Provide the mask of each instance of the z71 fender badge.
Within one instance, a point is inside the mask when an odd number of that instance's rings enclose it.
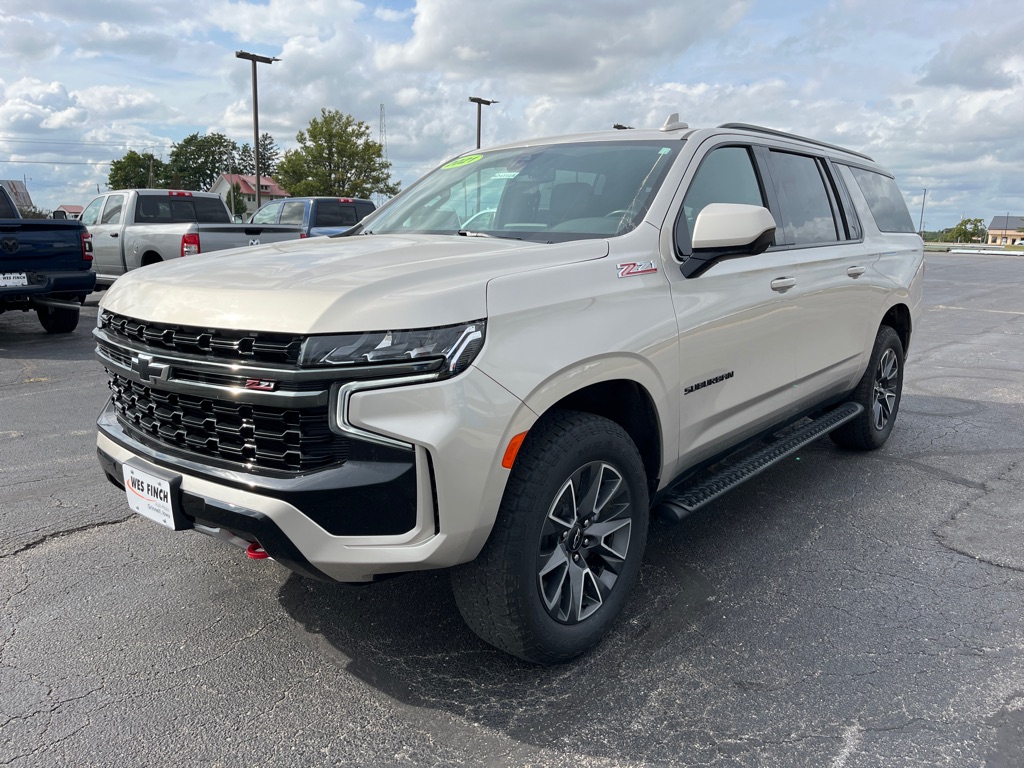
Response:
[[[658,271],[655,260],[642,262],[629,262],[616,265],[619,279],[631,276],[654,273]]]

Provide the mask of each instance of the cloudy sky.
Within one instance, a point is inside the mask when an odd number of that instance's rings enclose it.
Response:
[[[221,131],[239,142],[252,141],[250,64],[233,56],[240,49],[282,59],[259,71],[260,127],[286,149],[323,107],[341,110],[369,124],[376,138],[384,105],[387,149],[395,177],[407,184],[442,160],[475,145],[475,96],[500,100],[483,111],[483,144],[610,127],[614,123],[656,128],[673,111],[695,127],[737,120],[787,130],[865,151],[896,174],[916,223],[926,188],[925,228],[950,227],[962,218],[1024,213],[1024,4],[1016,0],[656,0],[633,4],[617,0],[212,0],[74,0],[4,0],[0,12],[0,179],[25,179],[37,207],[86,203],[105,184],[110,162],[131,149],[167,158],[173,143],[194,132]]]

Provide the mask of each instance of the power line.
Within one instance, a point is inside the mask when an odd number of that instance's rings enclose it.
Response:
[[[89,161],[72,161],[50,160],[2,160],[0,164],[8,163],[15,164],[57,165],[86,165],[91,166],[106,165],[110,165],[112,161],[105,160]]]

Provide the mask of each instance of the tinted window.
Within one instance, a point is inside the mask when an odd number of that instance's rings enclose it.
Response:
[[[108,224],[115,225],[120,223],[124,199],[124,195],[110,195],[107,199],[100,222],[102,224]]]
[[[780,213],[787,243],[798,245],[810,245],[837,242],[839,238],[833,209],[819,162],[813,157],[772,150],[769,154],[770,169],[775,189],[779,199]]]
[[[280,219],[281,224],[301,225],[304,220],[304,215],[306,203],[303,201],[284,202]]]
[[[702,162],[692,181],[684,199],[684,213],[691,233],[698,214],[707,205],[713,203],[734,203],[764,206],[764,200],[749,151],[746,147],[724,147],[713,150]]]
[[[277,218],[281,208],[281,203],[273,203],[263,207],[252,217],[252,223],[259,224],[273,224],[277,222]]]
[[[914,233],[915,229],[904,199],[894,179],[884,174],[855,167],[840,166],[842,174],[848,179],[851,174],[864,195],[871,213],[879,230],[883,232],[897,232]]]
[[[357,223],[357,218],[354,205],[348,204],[344,205],[337,201],[320,201],[317,205],[315,226],[322,227],[353,225]]]
[[[175,222],[226,223],[230,221],[226,208],[219,197],[211,198],[164,195],[139,195],[137,199],[135,218],[138,223],[171,223]]]
[[[0,218],[18,218],[17,213],[5,190],[0,193]]]
[[[82,213],[80,220],[87,226],[91,226],[97,223],[104,199],[102,196],[93,200]]]

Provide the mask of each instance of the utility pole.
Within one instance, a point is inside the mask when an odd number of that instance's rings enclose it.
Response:
[[[271,64],[281,60],[275,57],[267,57],[243,51],[236,51],[236,58],[249,60],[252,64],[252,91],[254,138],[253,147],[255,179],[256,205],[257,211],[261,204],[261,178],[259,154],[258,96],[257,77],[257,63]]]
[[[923,238],[923,228],[925,205],[928,190],[924,187],[923,192],[922,204],[920,216],[919,227],[919,236]]]

